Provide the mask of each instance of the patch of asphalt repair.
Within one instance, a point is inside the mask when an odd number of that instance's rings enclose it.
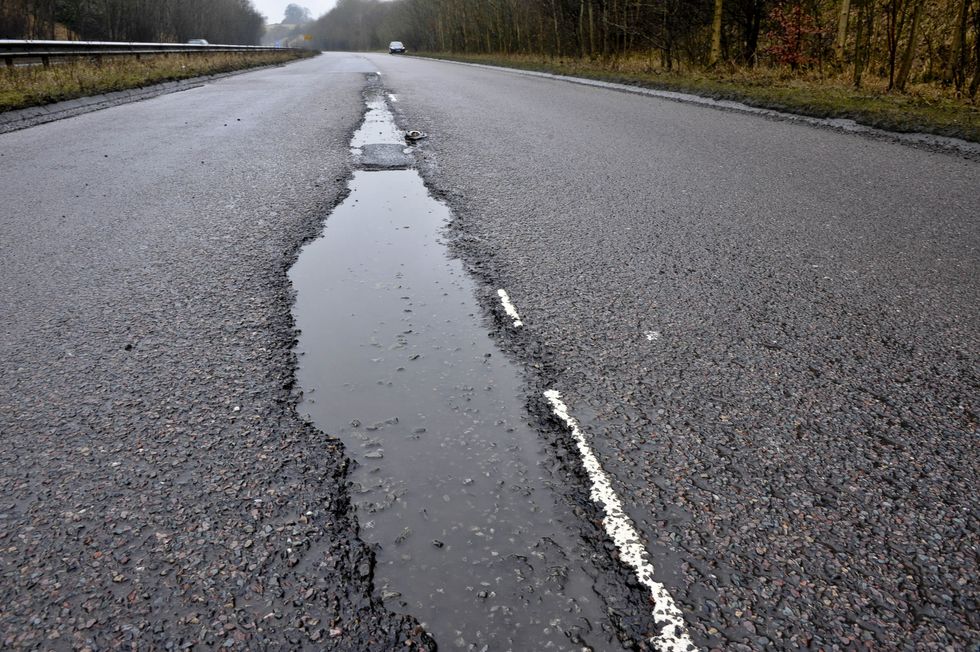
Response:
[[[224,110],[243,117],[233,156],[222,150],[224,131],[213,128],[213,111],[235,92],[198,99],[208,120],[185,127],[191,141],[174,156],[211,158],[206,165],[153,167],[140,155],[145,137],[162,139],[178,99],[81,117],[85,126],[67,121],[1,136],[4,154],[21,164],[0,169],[5,188],[21,194],[5,196],[0,276],[3,280],[0,411],[0,643],[6,649],[312,649],[351,650],[434,649],[434,643],[411,617],[391,614],[373,590],[374,558],[359,536],[347,485],[348,465],[341,442],[313,428],[296,414],[293,296],[286,274],[304,243],[318,236],[324,214],[341,199],[349,170],[342,152],[359,111],[345,100],[346,81],[338,79],[315,126],[301,141],[280,133],[275,146],[284,158],[249,156],[254,118],[239,102],[263,103],[262,89],[243,85]],[[23,162],[50,137],[73,146],[60,183],[39,200],[29,197],[40,172]],[[316,92],[298,70],[274,82],[303,98]],[[121,157],[123,183],[105,173]],[[211,175],[217,167],[226,183],[216,192]],[[320,157],[322,168],[288,164]],[[332,136],[337,124],[352,124],[339,139]]]
[[[443,205],[430,198],[417,172],[384,157],[379,161],[372,146],[405,147],[384,104],[384,89],[376,77],[367,90],[365,122],[352,139],[352,152],[366,172],[356,175],[350,186],[352,193],[327,219],[324,236],[307,247],[290,274],[299,295],[294,311],[301,331],[299,385],[308,393],[301,408],[321,429],[340,435],[355,459],[355,499],[364,536],[374,546],[381,565],[375,575],[387,604],[418,617],[436,640],[459,649],[607,649],[618,640],[623,647],[683,650],[691,647],[675,612],[646,608],[637,579],[607,551],[637,558],[643,545],[637,538],[612,543],[596,527],[603,517],[578,493],[567,492],[567,480],[582,466],[567,449],[561,452],[577,470],[561,464],[548,472],[555,459],[540,450],[537,430],[524,424],[523,392],[515,369],[495,357],[471,298],[474,290],[457,260],[447,260],[437,238],[449,215]],[[653,581],[648,564],[639,581],[647,587]]]
[[[425,57],[416,58],[489,69],[508,73],[556,80],[582,85],[653,97],[714,108],[721,110],[745,113],[780,121],[795,122],[856,135],[900,143],[907,146],[959,155],[974,161],[980,160],[980,144],[959,138],[929,134],[896,132],[869,126],[848,118],[819,118],[800,114],[754,106],[737,101],[714,98],[695,94],[664,90],[616,82],[609,82],[579,77],[445,59],[429,59]]]

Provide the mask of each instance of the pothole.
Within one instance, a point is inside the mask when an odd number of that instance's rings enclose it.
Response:
[[[450,217],[449,208],[431,197],[417,171],[377,165],[376,146],[411,158],[380,92],[369,99],[367,119],[350,144],[365,168],[354,174],[347,199],[329,216],[322,237],[306,246],[289,274],[298,295],[293,314],[300,330],[298,384],[306,394],[300,408],[320,429],[342,439],[355,462],[352,494],[364,540],[376,548],[375,586],[390,609],[416,616],[444,649],[501,650],[608,648],[617,645],[605,602],[594,588],[598,574],[576,528],[578,517],[550,485],[556,482],[547,470],[553,462],[527,418],[519,373],[497,349],[481,320],[473,283],[458,260],[450,259],[440,236]]]

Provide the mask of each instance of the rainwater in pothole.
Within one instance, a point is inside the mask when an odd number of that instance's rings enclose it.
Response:
[[[300,409],[322,430],[340,438],[356,464],[351,477],[362,538],[376,549],[375,585],[390,610],[416,616],[443,649],[491,650],[604,649],[617,646],[602,599],[594,589],[597,573],[575,528],[578,517],[552,487],[549,454],[527,418],[519,373],[498,350],[481,320],[473,283],[458,260],[450,259],[440,237],[451,215],[446,206],[432,198],[414,169],[359,170],[352,178],[349,197],[327,218],[323,235],[305,247],[290,274],[298,298],[293,313],[300,331],[298,383],[305,393]],[[352,153],[370,169],[372,144],[405,147],[381,96],[370,100],[368,117],[352,143]]]

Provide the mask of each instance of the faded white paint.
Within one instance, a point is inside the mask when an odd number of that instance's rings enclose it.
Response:
[[[513,325],[515,328],[522,327],[523,323],[515,307],[511,301],[507,293],[504,289],[498,289],[497,293],[501,300],[504,309],[507,315],[513,319]]]
[[[624,512],[621,500],[612,487],[609,477],[603,469],[584,436],[576,420],[571,416],[558,391],[549,389],[544,395],[551,405],[555,415],[565,423],[570,430],[575,441],[585,469],[592,483],[591,496],[594,501],[602,506],[605,514],[602,524],[619,551],[621,560],[633,569],[639,581],[649,589],[654,603],[654,617],[663,625],[660,633],[650,640],[661,652],[682,652],[696,649],[686,630],[682,613],[663,584],[654,580],[654,571],[640,537],[629,517]]]
[[[644,333],[645,336],[648,341],[656,341],[660,339],[661,335],[662,334],[658,331],[651,330]]]

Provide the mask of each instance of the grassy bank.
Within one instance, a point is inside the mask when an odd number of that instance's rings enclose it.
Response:
[[[106,57],[101,64],[80,60],[49,66],[25,66],[0,69],[0,111],[24,108],[108,92],[142,87],[158,83],[281,63],[314,54],[305,52],[279,51],[197,54],[187,56],[179,54],[147,56],[137,59],[133,57]]]
[[[714,98],[739,101],[749,105],[823,118],[849,118],[866,125],[894,131],[929,133],[980,142],[980,104],[965,98],[956,98],[952,91],[933,84],[910,84],[905,93],[886,93],[886,80],[866,76],[861,89],[855,89],[847,75],[822,75],[815,72],[790,74],[788,70],[756,69],[727,69],[714,72],[664,72],[645,57],[625,58],[612,61],[594,61],[570,58],[562,59],[517,55],[468,55],[428,53],[432,57],[554,73],[695,94]]]

